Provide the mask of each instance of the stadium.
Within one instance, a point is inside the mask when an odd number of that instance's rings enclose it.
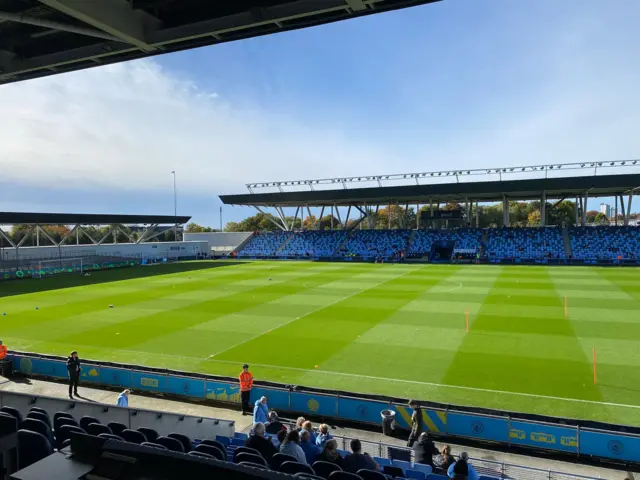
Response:
[[[0,339],[9,350],[0,359],[0,438],[1,478],[44,478],[45,472],[69,479],[92,473],[103,478],[286,478],[447,480],[457,475],[419,458],[409,432],[425,432],[438,443],[493,452],[516,452],[524,460],[510,463],[472,456],[465,478],[497,479],[596,478],[584,465],[606,466],[608,475],[635,471],[640,463],[640,324],[640,228],[633,201],[640,190],[640,160],[630,159],[388,174],[246,183],[247,193],[219,196],[222,204],[256,209],[265,230],[189,233],[190,216],[0,212]],[[208,44],[383,12],[427,2],[337,0],[333,8],[317,9],[314,2],[274,2],[266,19],[249,10],[204,20],[194,1],[184,23],[140,38],[133,22],[113,23],[109,15],[69,0],[46,0],[40,14],[0,12],[0,17],[17,28],[57,28],[60,51],[14,61],[0,71],[0,84]],[[285,424],[285,431],[306,436],[297,416],[332,426],[340,459],[359,453],[350,440],[357,436],[375,466],[354,471],[285,455],[282,447],[299,441],[266,434],[258,413],[263,396]],[[142,407],[113,406],[78,394],[79,390],[134,392],[148,398]],[[615,199],[612,215],[595,216],[587,200]],[[82,361],[73,393],[69,361],[77,349]],[[254,437],[264,435],[276,455],[249,448]],[[246,391],[238,375],[246,363],[255,379]],[[250,390],[251,418],[236,412]],[[177,402],[215,407],[197,414]],[[30,382],[47,384],[45,393],[33,389]],[[63,14],[76,20],[65,26],[60,19]],[[554,461],[566,462],[559,472],[552,467]],[[34,35],[34,51],[45,45]],[[156,15],[176,14],[160,7]],[[114,48],[97,50],[106,41]]]

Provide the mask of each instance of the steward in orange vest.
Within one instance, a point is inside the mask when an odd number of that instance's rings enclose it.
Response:
[[[239,381],[241,394],[242,406],[242,415],[253,414],[250,406],[250,397],[251,389],[253,385],[253,375],[249,371],[249,365],[244,363],[243,369],[239,376]]]
[[[6,358],[8,350],[6,346],[4,346],[2,341],[0,339],[0,361],[4,360]]]

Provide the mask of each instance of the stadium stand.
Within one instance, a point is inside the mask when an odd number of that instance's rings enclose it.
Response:
[[[565,252],[561,228],[501,228],[488,230],[488,241],[486,247],[487,256],[491,259],[510,259],[531,260],[554,259],[565,259]]]
[[[250,239],[237,254],[238,257],[267,257],[275,255],[276,252],[293,233],[292,232],[278,231],[272,232],[255,232]]]
[[[478,229],[464,228],[459,229],[443,230],[417,230],[412,239],[408,252],[408,258],[421,258],[432,254],[433,245],[438,242],[451,242],[453,254],[457,251],[462,251],[475,254],[481,246],[482,240],[482,230]]]
[[[307,231],[296,233],[282,249],[278,254],[284,256],[298,256],[315,257],[332,256],[347,237],[347,232],[343,230],[339,231]]]
[[[373,259],[380,258],[389,259],[398,255],[400,251],[407,251],[408,244],[411,233],[411,230],[365,230],[361,231],[353,231],[341,249],[339,253],[346,257],[361,257],[365,259]]]
[[[111,420],[121,417],[122,410],[105,408],[101,419],[85,416],[73,415],[74,409],[66,412],[56,412],[34,406],[16,397],[16,408],[6,405],[0,408],[0,443],[10,448],[4,451],[9,474],[41,462],[42,470],[52,474],[51,478],[72,478],[47,470],[67,465],[70,461],[47,463],[49,457],[59,455],[58,451],[69,447],[73,453],[72,460],[82,461],[87,472],[94,467],[99,470],[102,453],[109,452],[133,458],[144,468],[145,478],[206,478],[200,473],[191,475],[192,469],[203,469],[214,478],[268,478],[275,480],[297,477],[305,474],[330,480],[345,478],[359,480],[391,478],[381,473],[390,474],[398,478],[420,480],[442,480],[444,472],[412,461],[412,449],[378,442],[361,441],[362,451],[372,457],[379,467],[378,471],[362,471],[347,477],[339,466],[321,461],[308,465],[298,463],[289,455],[277,454],[268,462],[258,451],[244,446],[250,436],[242,431],[201,440],[177,433],[157,436],[156,423],[161,426],[163,420],[156,415],[147,417],[151,423],[133,430],[121,430],[122,424]],[[513,478],[526,478],[530,480],[543,480],[555,478],[590,480],[583,477],[543,470],[488,460],[470,459],[482,480],[495,480]],[[340,456],[344,458],[349,454],[346,449],[352,439],[347,437],[332,436],[338,443]],[[69,406],[67,401],[40,400],[36,401],[54,408]],[[166,474],[177,464],[183,477]],[[275,435],[265,435],[277,448],[279,444]],[[11,441],[15,450],[15,464],[11,462]],[[212,474],[217,468],[219,477]],[[77,426],[86,424],[87,430]],[[49,427],[53,417],[53,430]],[[117,433],[106,433],[107,429]]]
[[[529,228],[503,228],[487,229],[465,228],[434,230],[430,229],[413,230],[380,230],[276,232],[256,233],[237,253],[237,257],[298,257],[307,258],[330,257],[356,258],[368,261],[383,259],[396,261],[400,256],[400,252],[405,252],[408,259],[434,260],[436,247],[441,247],[453,257],[463,254],[473,258],[478,254],[491,262],[504,260],[545,262],[551,260],[564,262],[570,259],[579,262],[600,262],[637,261],[640,257],[640,227],[608,227],[573,227],[568,230],[568,236],[563,237],[563,230],[559,227]],[[565,242],[565,238],[572,251],[571,257]],[[440,260],[448,261],[448,257]]]
[[[572,227],[570,230],[570,236],[572,252],[572,256],[574,259],[587,261],[592,260],[609,261],[630,260],[637,260],[640,256],[640,228],[636,227],[627,227],[604,226],[600,227]]]

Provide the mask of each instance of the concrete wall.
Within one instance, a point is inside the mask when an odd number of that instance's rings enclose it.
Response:
[[[194,256],[198,253],[208,252],[208,243],[204,241],[187,241],[185,242],[154,242],[135,244],[128,243],[95,245],[67,245],[59,247],[51,246],[32,247],[8,248],[2,249],[4,260],[8,261],[36,259],[55,259],[61,257],[81,257],[98,255],[99,256],[127,257],[138,258],[169,258]]]
[[[195,233],[188,233],[184,232],[184,241],[204,241],[208,242],[209,250],[220,252],[230,252],[252,235],[252,232],[217,232]]]

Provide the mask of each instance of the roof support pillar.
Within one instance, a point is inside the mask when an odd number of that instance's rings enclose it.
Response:
[[[628,226],[628,211],[626,210],[625,205],[624,199],[622,194],[620,194],[620,201],[621,211],[623,219],[623,226]]]
[[[509,227],[510,225],[510,217],[508,197],[504,194],[503,195],[503,227]]]
[[[320,220],[321,220],[324,214],[325,208],[324,204],[321,208],[320,217],[318,219],[317,226],[317,230],[320,230],[320,226],[321,224]]]
[[[546,191],[543,191],[542,194],[541,198],[540,211],[540,226],[542,227],[546,225]]]
[[[477,200],[475,203],[475,210],[476,224],[476,228],[479,228],[480,224],[479,218],[480,216],[480,212],[478,202]]]

